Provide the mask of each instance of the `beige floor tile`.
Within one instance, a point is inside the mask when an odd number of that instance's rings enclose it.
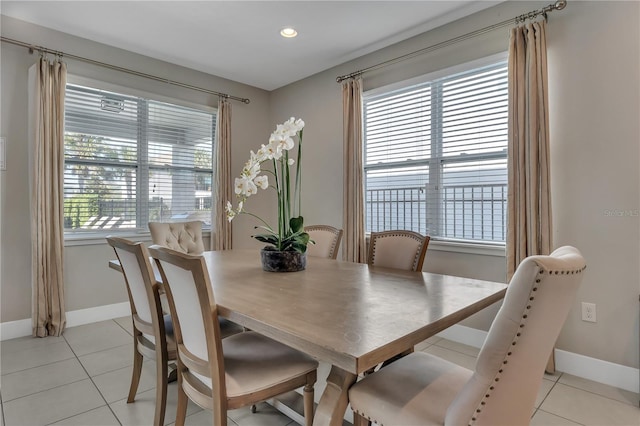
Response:
[[[639,397],[638,393],[628,391],[579,377],[571,375],[565,373],[560,377],[559,382],[570,386],[584,390],[625,403],[636,406],[638,405]]]
[[[185,426],[208,426],[212,425],[213,420],[212,413],[207,410],[201,410],[200,412],[187,416],[185,422]],[[231,419],[227,417],[228,426],[237,426],[237,424]],[[173,422],[172,425],[176,425]]]
[[[554,373],[550,374],[549,374],[545,372],[544,374],[544,378],[552,381],[557,382],[562,375],[563,373],[559,371],[556,370]]]
[[[640,425],[640,408],[563,384],[557,383],[539,408],[544,411],[586,425],[605,425],[609,426],[622,425]]]
[[[101,322],[70,328],[65,331],[64,336],[67,341],[77,356],[80,356],[101,351],[107,349],[128,344],[132,342],[132,336],[112,320]]]
[[[537,410],[531,421],[530,426],[576,426],[580,424],[564,418],[551,414],[541,410]]]
[[[0,402],[0,426],[4,426],[4,411],[3,406]]]
[[[454,363],[471,370],[475,370],[476,357],[468,355],[455,351],[441,347],[437,345],[433,345],[422,352],[431,354],[439,357]]]
[[[244,407],[234,410],[230,410],[228,413],[228,417],[232,419],[238,426],[285,426],[291,423],[291,419],[280,412],[270,405],[264,402],[257,404],[257,412],[252,414],[249,407]]]
[[[128,404],[125,398],[109,405],[123,426],[132,425],[132,426],[149,425],[153,423],[155,408],[155,389],[154,389],[137,394],[135,402]],[[168,390],[167,403],[165,415],[165,425],[174,423],[176,414],[177,402],[177,382],[169,383]],[[190,401],[187,408],[187,416],[197,413],[203,409]]]
[[[8,401],[25,396],[67,384],[80,381],[88,378],[87,374],[75,357],[70,359],[20,371],[2,376],[2,384],[3,388],[2,397],[3,401]]]
[[[131,366],[116,370],[96,376],[92,378],[96,386],[106,401],[110,403],[127,398],[130,386],[133,366]],[[142,372],[138,387],[137,394],[153,389],[156,385],[156,369],[155,362],[144,360]]]
[[[535,403],[535,407],[538,408],[543,401],[548,395],[551,390],[555,384],[555,382],[549,380],[543,379],[539,389],[537,397]]]
[[[62,386],[14,400],[4,404],[5,421],[7,425],[26,425],[33,426],[49,424],[99,407],[106,404],[91,381],[87,379],[82,381]]]
[[[129,344],[96,352],[78,357],[80,361],[91,377],[126,367],[133,364],[133,340],[131,337],[131,341]]]
[[[2,355],[0,370],[3,376],[7,374],[60,361],[67,359],[74,358],[74,354],[68,344],[64,341],[58,341],[55,343],[49,344],[36,350],[34,349],[24,349],[7,353]]]
[[[133,329],[132,320],[131,316],[125,316],[127,317],[123,317],[114,319],[115,322],[124,329],[131,335],[133,335]]]
[[[120,424],[108,406],[104,406],[54,423],[54,425],[63,426],[119,426]]]
[[[442,339],[435,344],[440,347],[441,347],[468,355],[473,357],[477,357],[480,349],[475,347],[445,339]]]
[[[64,337],[60,336],[61,337],[49,336],[44,338],[40,338],[31,336],[26,336],[18,338],[7,340],[0,342],[0,352],[3,356],[6,354],[17,351],[23,351],[28,349],[35,350],[51,344],[65,342]]]

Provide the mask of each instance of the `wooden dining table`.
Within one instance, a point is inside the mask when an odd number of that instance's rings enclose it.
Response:
[[[221,316],[301,351],[332,365],[325,388],[314,416],[314,425],[341,425],[348,403],[348,389],[357,379],[358,375],[399,354],[412,350],[415,345],[502,299],[506,291],[506,284],[445,275],[398,270],[321,258],[309,257],[305,271],[286,273],[266,272],[262,270],[259,251],[234,249],[226,251],[213,251],[203,253],[208,269],[215,299]],[[109,266],[119,270],[118,262],[111,261]]]

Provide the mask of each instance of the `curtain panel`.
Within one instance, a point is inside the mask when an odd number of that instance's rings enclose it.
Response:
[[[31,94],[30,100],[31,164],[30,176],[31,198],[32,283],[32,331],[34,336],[43,337],[50,335],[60,336],[66,325],[63,268],[64,233],[63,212],[64,194],[63,190],[64,174],[64,105],[66,81],[66,64],[60,61],[51,62],[45,58],[41,58],[29,71]]]
[[[547,55],[546,50],[545,21],[528,24],[511,30],[509,57],[509,129],[508,164],[507,278],[510,279],[520,262],[529,255],[550,254],[552,243],[552,229],[550,179]]]
[[[231,105],[227,98],[219,97],[216,130],[216,140],[214,144],[214,178],[213,182],[215,197],[213,201],[215,208],[212,209],[212,216],[211,250],[227,250],[232,248],[232,225],[227,219],[225,207],[227,202],[233,199],[231,177]]]
[[[344,227],[343,260],[366,264],[366,248],[364,218],[365,213],[364,194],[363,159],[362,102],[362,79],[348,79],[342,83],[343,111],[344,174],[343,215]]]

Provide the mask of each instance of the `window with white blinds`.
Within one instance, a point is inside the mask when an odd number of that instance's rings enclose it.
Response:
[[[215,131],[216,115],[212,112],[69,83],[66,88],[65,115],[64,224],[66,233],[89,232],[146,231],[148,221],[201,220],[209,227],[211,223],[212,189],[212,147]]]
[[[398,229],[407,229],[430,235],[433,239],[494,243],[505,242],[507,183],[507,108],[508,96],[507,65],[505,60],[489,65],[458,72],[382,93],[364,94],[364,116],[366,227],[368,232]]]

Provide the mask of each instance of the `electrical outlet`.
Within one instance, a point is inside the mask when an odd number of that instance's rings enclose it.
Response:
[[[596,305],[593,303],[582,302],[582,319],[583,321],[592,322],[596,322]]]

